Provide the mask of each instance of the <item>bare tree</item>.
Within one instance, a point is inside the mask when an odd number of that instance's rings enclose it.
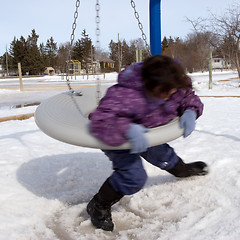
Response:
[[[186,17],[186,20],[191,23],[191,24],[193,28],[193,30],[195,33],[200,32],[205,32],[209,31],[206,29],[209,27],[206,23],[208,22],[208,19],[206,18],[199,17],[196,19],[190,19]]]
[[[240,50],[240,4],[235,3],[233,6],[229,7],[223,15],[219,16],[215,14],[211,14],[212,29],[216,34],[218,37],[220,41],[221,46],[223,50],[231,62],[236,68],[238,72],[239,77],[240,79],[240,63],[239,59],[240,55],[239,56]]]
[[[207,69],[208,65],[208,58],[210,50],[210,44],[209,44],[211,36],[211,33],[207,32],[202,33],[200,32],[194,32],[192,33],[187,35],[186,39],[182,40],[178,38],[174,39],[172,43],[168,44],[165,48],[163,52],[163,54],[169,56],[173,58],[177,58],[181,63],[189,72],[196,71],[203,71]]]
[[[240,79],[240,59],[239,61],[240,53],[240,3],[235,3],[227,9],[222,15],[218,15],[211,12],[209,19],[198,18],[194,20],[187,19],[192,25],[195,32],[212,32],[212,38],[210,38],[210,44],[213,48],[218,49],[218,52],[221,52],[233,66],[235,66],[238,72],[239,77]]]
[[[195,64],[195,68],[198,70],[203,71],[207,69],[208,67],[208,62],[209,54],[212,49],[210,48],[212,47],[211,44],[212,34],[209,32],[194,32],[196,33],[189,34],[186,43],[187,45],[189,50],[191,50],[193,56],[192,59],[194,59],[194,55],[197,60],[195,60],[197,64],[197,67]]]

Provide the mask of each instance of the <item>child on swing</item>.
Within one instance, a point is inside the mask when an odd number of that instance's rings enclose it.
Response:
[[[146,59],[144,62],[137,63],[128,67],[123,71],[119,73],[117,84],[109,88],[96,110],[89,117],[91,122],[90,127],[91,134],[106,144],[113,146],[118,146],[129,140],[131,146],[131,150],[102,150],[112,163],[114,171],[110,177],[105,181],[98,192],[87,205],[87,211],[91,218],[91,222],[96,228],[100,228],[107,231],[112,231],[114,227],[111,216],[111,206],[117,202],[125,195],[131,195],[141,190],[147,180],[147,175],[143,167],[141,157],[155,166],[170,173],[177,177],[181,178],[207,174],[207,165],[203,162],[194,162],[186,164],[175,152],[173,148],[166,144],[150,147],[148,142],[144,135],[149,129],[167,123],[177,116],[180,116],[180,127],[184,129],[184,137],[189,136],[195,128],[195,120],[202,114],[203,106],[198,96],[193,93],[191,80],[186,75],[182,67],[175,61],[171,58],[161,55],[156,55]]]

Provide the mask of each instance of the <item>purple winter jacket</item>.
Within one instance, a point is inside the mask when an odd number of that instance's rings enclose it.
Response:
[[[160,100],[157,102],[152,102],[145,94],[141,74],[142,63],[137,63],[130,66],[118,74],[118,84],[112,86],[108,89],[106,95],[101,100],[96,110],[89,115],[89,118],[91,122],[90,127],[91,134],[108,145],[115,146],[121,145],[127,141],[126,134],[130,124],[133,123],[141,124],[148,128],[159,126],[167,123],[177,116],[181,116],[185,110],[190,109],[195,111],[197,115],[197,119],[202,113],[203,109],[203,105],[198,96],[196,96],[191,88],[185,89],[180,89],[175,93],[166,101]]]

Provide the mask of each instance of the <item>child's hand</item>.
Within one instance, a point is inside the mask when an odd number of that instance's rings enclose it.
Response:
[[[145,152],[149,146],[149,144],[147,140],[144,135],[144,133],[149,131],[150,130],[141,125],[132,123],[129,128],[126,135],[129,140],[131,144],[131,148],[130,153],[134,154],[138,153]]]
[[[180,127],[183,128],[184,128],[184,137],[186,137],[190,135],[195,128],[196,122],[195,124],[196,118],[196,112],[192,110],[186,110],[180,118]]]

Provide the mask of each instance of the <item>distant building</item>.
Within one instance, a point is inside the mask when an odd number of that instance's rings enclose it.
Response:
[[[46,67],[46,70],[45,68],[44,74],[52,76],[55,75],[55,69],[52,67]]]
[[[107,68],[113,69],[114,68],[114,64],[115,62],[111,59],[106,56],[101,56],[100,58],[100,62],[102,66],[104,69]]]
[[[223,55],[215,55],[217,56],[213,56],[212,67],[214,69],[230,69],[231,67],[231,65],[229,61],[227,61]]]
[[[115,62],[106,56],[102,55],[103,56],[100,56],[98,60],[99,60],[99,64],[96,60],[92,61],[91,61],[90,57],[86,65],[87,71],[87,72],[91,74],[96,73],[96,69],[100,66],[97,65],[100,64],[101,71],[105,72],[108,71],[112,71],[114,68],[114,64]],[[84,69],[83,70],[84,72]]]

